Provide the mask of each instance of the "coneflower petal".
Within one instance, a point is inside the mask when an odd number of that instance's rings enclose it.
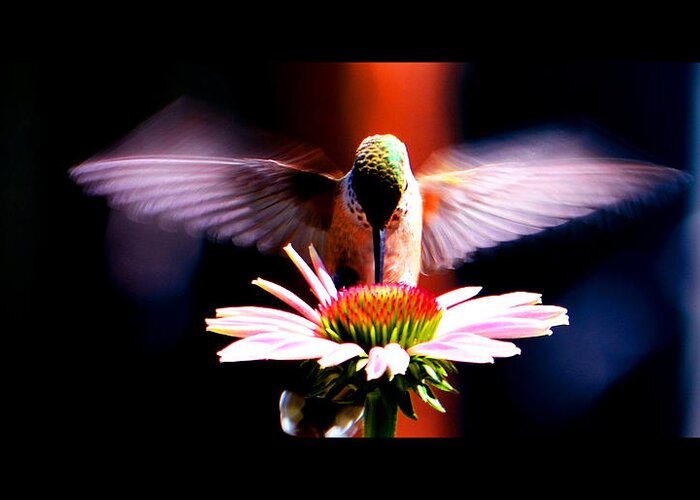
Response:
[[[476,334],[460,332],[455,332],[439,340],[471,348],[482,348],[488,350],[489,354],[495,357],[509,357],[515,355],[520,354],[520,350],[516,345],[511,342],[493,339]]]
[[[299,254],[294,249],[289,242],[283,249],[304,277],[309,285],[312,291],[321,304],[329,303],[331,299],[331,296],[319,278],[312,270]]]
[[[453,330],[450,334],[457,334],[461,332],[469,333],[493,339],[508,339],[534,337],[551,334],[550,326],[547,322],[535,319],[523,318],[499,318],[478,321],[460,329]]]
[[[398,343],[391,343],[384,346],[375,346],[370,351],[367,364],[365,366],[368,381],[380,378],[387,371],[390,381],[397,374],[405,374],[410,362],[410,356]]]
[[[534,319],[547,322],[549,326],[569,325],[569,320],[566,308],[558,306],[544,305],[525,305],[511,308],[504,313],[502,317]]]
[[[443,294],[437,297],[436,300],[442,308],[447,309],[474,297],[476,295],[482,290],[482,287],[462,287]]]
[[[386,370],[388,365],[387,358],[383,354],[383,347],[375,346],[370,350],[367,363],[365,367],[367,379],[368,381],[380,378]]]
[[[226,335],[237,337],[246,337],[263,333],[280,332],[284,332],[295,335],[311,336],[315,336],[315,329],[310,329],[292,322],[286,322],[282,320],[255,320],[241,319],[226,317],[226,318],[206,319],[207,326],[206,330]]]
[[[483,350],[466,349],[456,346],[448,344],[443,344],[436,341],[428,343],[416,345],[408,349],[409,354],[414,355],[422,355],[438,359],[442,359],[459,362],[476,363],[494,363],[494,358]]]
[[[236,318],[262,321],[268,319],[273,319],[285,322],[293,323],[311,330],[315,330],[318,326],[317,324],[300,315],[277,309],[254,306],[241,306],[216,309],[217,318]]]
[[[541,294],[526,292],[514,292],[496,296],[487,296],[460,303],[446,310],[442,320],[436,332],[436,338],[452,331],[465,329],[468,325],[475,324],[483,320],[496,317],[498,318],[507,317],[512,309],[523,306],[534,306],[541,302]]]
[[[509,357],[520,353],[520,349],[512,343],[495,340],[470,333],[454,332],[436,339],[410,347],[407,352],[412,355],[423,355],[455,361],[472,362],[493,362],[493,357]]]
[[[384,347],[384,355],[387,360],[387,369],[391,380],[396,374],[404,375],[410,362],[410,356],[398,343],[390,343]]]
[[[452,308],[452,310],[459,308],[463,311],[483,311],[484,314],[492,313],[494,311],[501,311],[510,308],[523,305],[533,305],[541,303],[541,294],[528,292],[511,292],[500,295],[486,296],[477,298],[460,304]]]
[[[337,289],[322,260],[318,254],[314,246],[310,244],[309,251],[314,268],[316,273],[330,295],[333,299],[337,299],[338,293]]]
[[[258,286],[280,299],[295,309],[308,319],[318,325],[320,324],[320,316],[318,312],[312,308],[305,302],[292,292],[272,282],[259,278],[252,281],[253,284]]]
[[[235,342],[218,352],[221,362],[227,362],[261,360],[297,360],[323,358],[338,349],[338,344],[327,339],[297,335],[292,335],[282,332],[274,333],[264,333],[244,338]]]
[[[337,349],[318,360],[319,365],[323,368],[340,364],[354,357],[366,354],[364,350],[359,345],[351,343],[345,343],[341,344],[336,344]]]

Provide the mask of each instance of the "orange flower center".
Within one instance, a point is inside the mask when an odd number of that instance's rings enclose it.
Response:
[[[421,288],[400,284],[375,284],[352,287],[338,291],[338,298],[329,303],[318,306],[322,325],[322,334],[337,342],[353,342],[368,350],[375,346],[382,346],[396,342],[405,349],[413,345],[429,340],[433,337],[442,315],[442,310],[439,306],[434,295]]]

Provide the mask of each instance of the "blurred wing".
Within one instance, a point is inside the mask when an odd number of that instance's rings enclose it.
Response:
[[[125,210],[130,217],[143,222],[155,221],[166,227],[183,228],[193,235],[205,235],[216,241],[228,240],[240,246],[256,245],[263,252],[275,252],[290,241],[299,249],[311,243],[322,249],[332,214],[333,198],[338,180],[327,174],[298,166],[309,162],[271,159],[243,159],[165,155],[160,156],[136,156],[109,158],[88,161],[72,169],[69,176],[88,193],[106,197],[111,206]]]
[[[457,169],[463,162],[458,153],[451,152],[439,159],[434,157],[432,173],[436,164],[450,165],[450,170],[418,177],[424,204],[422,246],[422,272],[427,273],[443,268],[451,268],[477,249],[489,247],[559,225],[574,218],[584,216],[599,208],[613,205],[619,202],[637,199],[653,192],[662,186],[687,180],[687,175],[674,169],[618,160],[568,160],[502,163]]]

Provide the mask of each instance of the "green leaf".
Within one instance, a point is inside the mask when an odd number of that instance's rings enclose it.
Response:
[[[419,382],[422,378],[419,367],[419,363],[410,363],[408,369],[409,374],[414,381]]]
[[[429,363],[423,363],[423,368],[427,375],[434,381],[435,381],[439,382],[441,379],[435,371],[430,365]]]
[[[416,387],[416,391],[423,401],[439,412],[445,413],[446,411],[437,398],[433,394],[427,386],[421,384]]]
[[[427,389],[424,385],[420,384],[414,388],[415,391],[424,402],[427,402],[428,397],[429,397],[427,393]]]
[[[417,416],[414,410],[410,396],[410,394],[407,390],[398,394],[397,399],[398,406],[402,413],[413,420],[417,420]]]
[[[427,383],[443,391],[456,394],[460,394],[457,390],[449,384],[447,380],[434,381],[432,380],[427,380]]]
[[[415,420],[417,417],[413,408],[410,396],[410,386],[405,376],[401,375],[397,375],[393,380],[392,383],[383,387],[383,391],[386,397],[392,399],[396,402],[403,413],[408,417]]]
[[[403,375],[398,375],[394,377],[393,384],[397,391],[399,392],[403,392],[407,391],[410,387],[405,376]]]

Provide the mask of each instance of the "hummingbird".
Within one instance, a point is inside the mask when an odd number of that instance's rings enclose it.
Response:
[[[136,154],[114,155],[89,160],[69,170],[71,178],[91,195],[105,196],[111,206],[124,210],[135,219],[179,227],[194,235],[204,235],[215,241],[228,241],[240,246],[256,245],[262,253],[276,253],[290,241],[297,249],[315,245],[338,287],[361,283],[390,282],[416,285],[420,275],[457,267],[480,249],[534,234],[603,208],[640,198],[663,186],[687,181],[688,175],[679,170],[634,161],[602,159],[543,159],[528,161],[516,156],[512,160],[478,164],[458,146],[434,152],[414,176],[406,145],[393,134],[377,134],[364,138],[357,148],[351,168],[343,174],[319,148],[298,148],[277,154],[239,157],[177,154]]]

